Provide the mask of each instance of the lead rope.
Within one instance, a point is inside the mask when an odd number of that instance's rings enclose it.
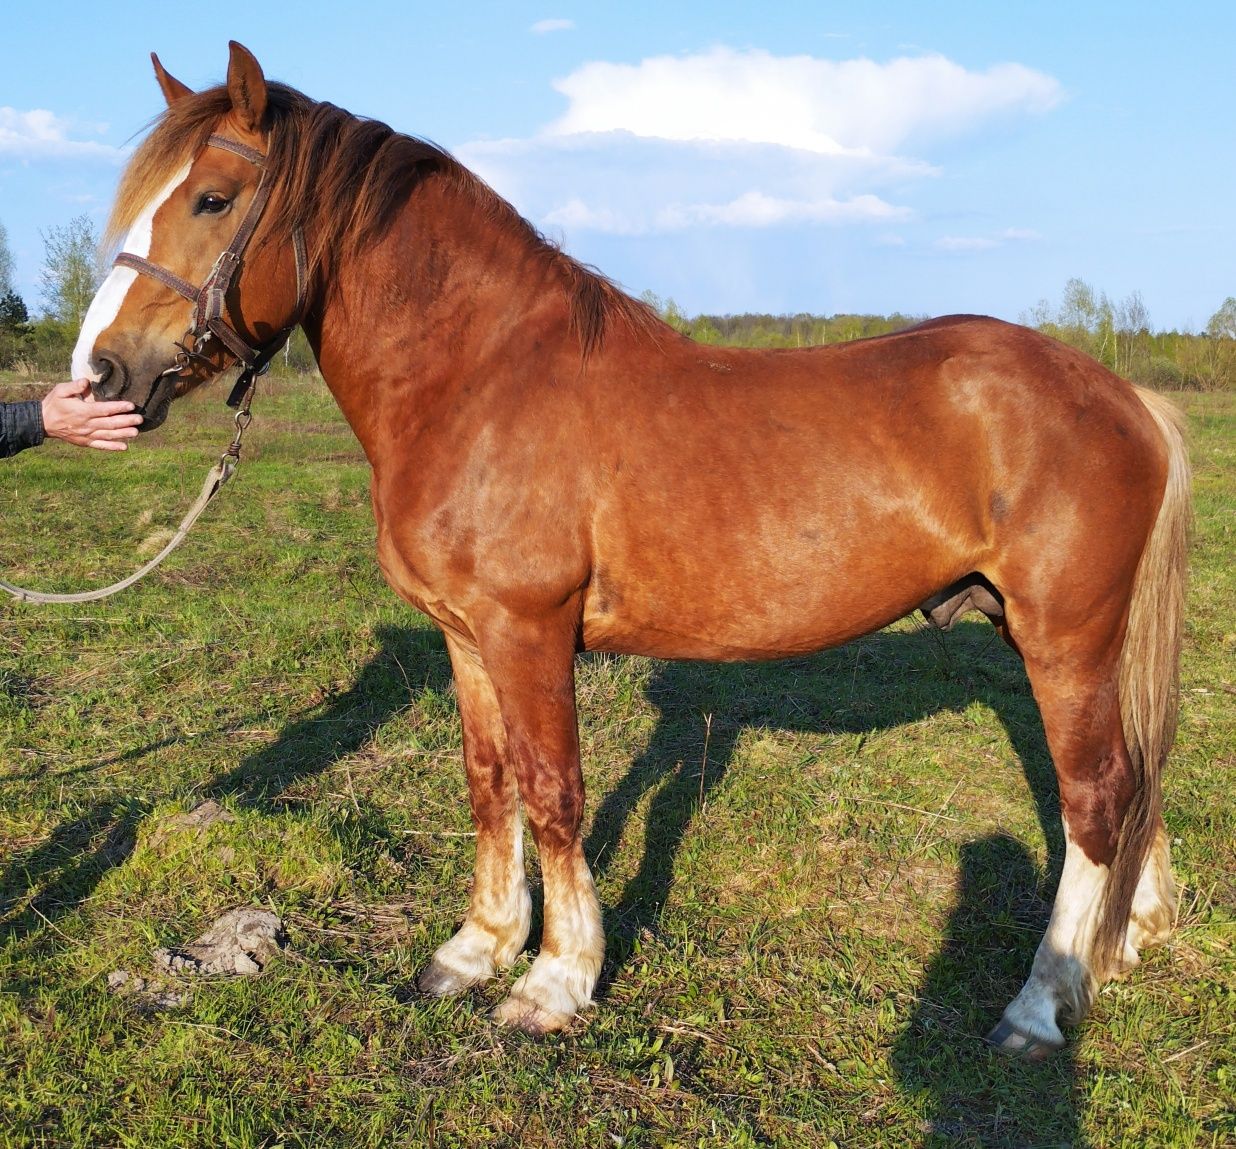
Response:
[[[240,461],[241,443],[245,431],[252,420],[250,409],[255,384],[251,382],[240,410],[235,415],[235,433],[231,443],[215,465],[209,471],[199,495],[177,528],[172,538],[158,554],[130,576],[108,586],[95,590],[69,594],[47,593],[31,590],[0,580],[0,588],[19,601],[43,604],[67,604],[97,601],[111,596],[133,585],[152,572],[183,543],[190,529],[204,510],[233,475]]]

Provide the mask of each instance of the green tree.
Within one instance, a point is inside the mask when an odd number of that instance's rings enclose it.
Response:
[[[104,277],[104,270],[101,264],[98,236],[88,216],[81,214],[62,227],[53,227],[44,235],[45,260],[41,278],[42,300],[47,314],[75,332],[80,326],[88,307]]]
[[[0,296],[6,296],[14,290],[13,275],[13,259],[8,245],[6,228],[0,221]]]
[[[23,333],[29,321],[29,315],[28,310],[22,298],[17,292],[10,289],[0,296],[0,331]]]
[[[1236,339],[1236,297],[1229,296],[1209,320],[1207,327],[1207,334],[1213,338]]]
[[[1073,277],[1066,282],[1058,318],[1059,326],[1068,329],[1074,329],[1080,332],[1092,332],[1098,327],[1101,310],[1099,299],[1090,285],[1078,277]]]
[[[1115,355],[1114,368],[1117,373],[1131,378],[1136,364],[1149,358],[1150,315],[1139,290],[1134,291],[1114,308],[1115,340]]]
[[[0,368],[9,369],[28,356],[31,330],[27,308],[21,297],[14,290],[7,290],[0,298]]]
[[[1207,353],[1205,358],[1209,371],[1209,383],[1215,387],[1231,387],[1236,378],[1236,297],[1228,297],[1208,322],[1206,332]]]

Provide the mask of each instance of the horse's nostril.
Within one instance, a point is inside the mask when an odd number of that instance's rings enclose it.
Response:
[[[127,381],[126,373],[122,364],[105,353],[100,352],[93,357],[98,374],[92,385],[92,391],[97,399],[115,399],[124,388]]]

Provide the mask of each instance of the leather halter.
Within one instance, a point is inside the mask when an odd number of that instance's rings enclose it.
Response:
[[[223,136],[211,134],[206,145],[229,151],[254,164],[261,172],[258,186],[230,244],[219,256],[201,287],[196,287],[169,270],[141,256],[121,251],[112,265],[126,267],[149,276],[178,293],[194,305],[192,324],[177,346],[179,350],[174,367],[164,374],[180,373],[189,367],[191,359],[205,359],[200,350],[212,336],[218,338],[245,367],[227,401],[228,406],[235,407],[251,386],[255,377],[263,373],[304,316],[307,291],[307,258],[303,233],[298,227],[293,234],[297,287],[297,301],[292,321],[262,347],[254,348],[228,323],[223,314],[228,292],[243,263],[244,252],[252,238],[271,193],[270,173],[265,164],[267,156],[254,148]]]

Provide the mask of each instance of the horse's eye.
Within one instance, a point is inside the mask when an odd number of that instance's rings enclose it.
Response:
[[[212,193],[206,193],[199,198],[194,214],[219,214],[225,211],[230,205],[230,200],[220,195]]]

